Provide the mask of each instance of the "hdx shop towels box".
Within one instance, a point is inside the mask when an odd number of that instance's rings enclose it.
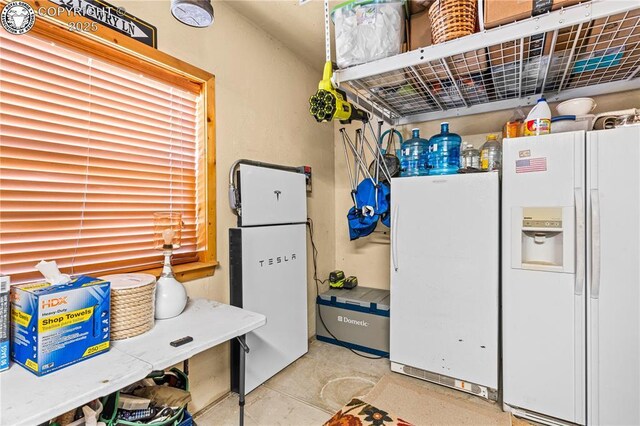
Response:
[[[359,286],[351,290],[339,289],[331,289],[317,297],[316,326],[316,339],[325,342],[340,345],[333,336],[337,338],[343,345],[353,349],[385,357],[389,357],[389,344],[390,294],[389,290],[376,289]]]
[[[10,276],[0,276],[0,371],[8,369],[10,361],[10,339],[9,294]]]
[[[86,276],[77,276],[67,284],[55,285],[45,283],[14,285],[11,289],[12,343],[11,353],[13,360],[39,376],[44,375],[108,351],[110,340],[110,282]]]

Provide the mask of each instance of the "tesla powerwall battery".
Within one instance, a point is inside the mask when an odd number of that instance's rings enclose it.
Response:
[[[230,229],[231,304],[255,312],[263,314],[267,317],[267,325],[247,335],[246,342],[250,350],[246,357],[246,392],[251,391],[308,351],[307,309],[306,236],[305,224]],[[238,371],[236,352],[232,354],[232,387],[237,389]]]
[[[239,176],[238,183],[241,207],[238,225],[243,227],[297,223],[303,223],[307,221],[306,198],[306,179],[304,174],[270,168],[241,164],[239,170]]]

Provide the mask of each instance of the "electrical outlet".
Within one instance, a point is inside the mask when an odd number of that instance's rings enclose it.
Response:
[[[311,166],[302,166],[298,167],[299,172],[305,174],[306,182],[306,189],[308,193],[312,193],[312,170]]]

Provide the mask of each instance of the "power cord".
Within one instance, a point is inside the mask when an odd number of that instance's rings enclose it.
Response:
[[[316,300],[319,296],[319,286],[326,283],[327,279],[324,280],[320,280],[317,275],[317,260],[318,252],[313,237],[313,222],[311,218],[307,218],[307,226],[309,230],[310,238],[312,249],[313,277],[316,288]],[[323,319],[321,309],[320,309],[322,305],[317,304],[319,318],[325,329],[334,340],[341,346],[359,356],[368,359],[380,359],[384,357],[380,356],[369,356],[360,353],[351,348],[345,343],[336,337],[329,329]]]

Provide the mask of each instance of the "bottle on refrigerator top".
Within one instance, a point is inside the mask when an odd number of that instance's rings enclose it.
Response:
[[[486,141],[480,149],[480,168],[484,171],[501,171],[502,155],[502,148],[495,134],[487,135]]]
[[[460,168],[465,169],[480,169],[480,152],[478,149],[474,148],[472,144],[466,144],[466,146],[462,152],[461,159]]]
[[[419,137],[419,129],[415,128],[412,131],[412,138],[403,142],[401,146],[401,177],[424,176],[429,174],[427,167],[428,156],[429,152],[429,141]]]
[[[521,108],[517,108],[513,113],[512,116],[507,123],[503,126],[503,138],[514,138],[522,136],[523,130],[523,124],[525,120],[525,115]]]
[[[544,97],[541,97],[537,102],[537,103],[529,113],[525,121],[524,136],[529,136],[549,134],[551,129],[551,111]]]
[[[456,174],[459,168],[460,162],[460,155],[461,137],[454,133],[449,132],[449,123],[444,121],[441,125],[441,133],[433,136],[429,141],[429,154],[428,159],[429,175],[435,175]]]

